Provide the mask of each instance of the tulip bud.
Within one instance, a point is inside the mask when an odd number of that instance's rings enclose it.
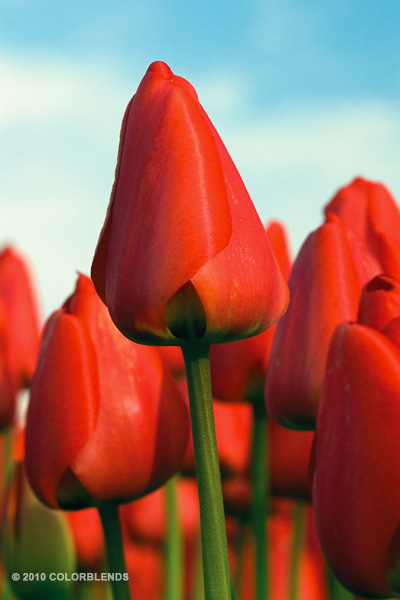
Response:
[[[36,298],[27,265],[22,257],[10,247],[5,247],[0,254],[0,298],[5,310],[8,331],[7,344],[8,359],[12,369],[11,373],[15,388],[19,389],[29,384],[35,368],[39,343],[39,322]]]
[[[341,189],[325,208],[325,214],[332,212],[336,213],[348,228],[352,230],[365,247],[371,258],[377,265],[376,274],[381,273],[388,274],[399,279],[400,275],[400,212],[393,197],[384,185],[357,177],[353,182]]]
[[[274,420],[287,427],[296,429],[314,429],[320,392],[322,384],[329,345],[335,327],[343,321],[356,319],[360,292],[360,285],[354,258],[349,241],[346,229],[337,219],[326,223],[310,234],[303,245],[293,266],[289,280],[291,302],[287,312],[277,325],[268,368],[265,393],[268,413]]]
[[[400,591],[400,541],[398,533],[400,526],[400,464],[398,448],[400,424],[400,351],[385,335],[369,327],[358,324],[341,324],[335,331],[329,351],[326,372],[321,397],[311,466],[313,502],[319,537],[323,551],[340,582],[353,593],[365,597],[382,598],[396,596]]]
[[[98,298],[90,279],[80,275],[74,292],[61,309],[52,314],[45,327],[27,415],[26,438],[26,461],[28,477],[37,495],[50,506],[72,509],[84,508],[109,502],[121,503],[135,499],[159,487],[180,468],[188,441],[190,422],[188,408],[175,386],[171,376],[164,368],[156,349],[137,345],[126,339],[113,325],[106,308]]]
[[[228,341],[259,334],[278,320],[288,304],[288,292],[260,220],[242,181],[225,147],[199,102],[194,88],[184,79],[173,74],[166,64],[156,61],[149,68],[128,107],[123,120],[116,175],[106,219],[93,260],[92,275],[97,292],[107,306],[116,325],[127,337],[140,343],[162,345],[184,345],[190,340],[206,344]]]

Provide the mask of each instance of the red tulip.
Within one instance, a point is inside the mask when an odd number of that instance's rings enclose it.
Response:
[[[17,389],[17,383],[12,364],[12,358],[9,351],[10,345],[10,334],[8,326],[8,320],[5,307],[3,306],[3,302],[0,301],[0,428],[2,429],[8,426],[12,423],[15,413]]]
[[[400,477],[399,439],[400,423],[400,350],[385,336],[372,328],[358,324],[342,324],[335,332],[328,355],[326,374],[322,391],[312,461],[312,496],[321,546],[340,582],[353,593],[362,596],[378,598],[396,596],[400,590],[399,566],[400,562],[400,488],[398,484]]]
[[[271,421],[268,423],[269,431],[270,461],[270,478],[271,494],[275,496],[289,497],[303,499],[310,499],[309,463],[314,434],[312,431],[292,431],[277,424]]]
[[[359,270],[349,242],[347,229],[336,218],[322,225],[307,238],[293,266],[289,281],[291,300],[289,309],[277,325],[272,348],[266,381],[266,395],[267,411],[274,420],[287,427],[310,429],[314,429],[320,392],[322,384],[329,345],[334,329],[340,322],[356,319],[362,282],[359,281]]]
[[[169,370],[172,374],[175,379],[180,379],[185,377],[185,367],[183,355],[180,347],[170,346],[159,346],[158,350],[164,362]]]
[[[245,399],[251,400],[259,397],[263,398],[266,372],[276,324],[264,332],[256,336],[224,344],[212,345],[210,352],[210,363],[213,392],[216,398],[231,401],[241,401]],[[287,282],[290,271],[290,260],[286,233],[284,228],[279,222],[271,222],[267,228],[267,234],[282,273]]]
[[[39,343],[39,335],[40,331],[37,304],[28,268],[24,259],[10,247],[6,247],[0,254],[0,298],[6,314],[8,334],[7,339],[7,347],[8,359],[12,370],[11,374],[15,387],[19,389],[29,384],[35,368]]]
[[[166,538],[166,491],[163,487],[132,503],[121,506],[119,510],[126,533],[134,540],[141,542],[150,542],[162,545]],[[179,517],[184,536],[193,542],[199,533],[200,522],[199,517],[199,506],[196,482],[190,479],[180,478],[177,482],[177,496]]]
[[[104,568],[105,560],[105,547],[104,536],[99,513],[94,507],[82,510],[65,512],[70,528],[74,542],[77,558],[79,568],[91,572],[99,572]]]
[[[106,308],[97,297],[92,282],[81,274],[75,291],[60,310],[52,314],[44,330],[37,368],[33,381],[26,428],[26,460],[28,476],[37,495],[47,504],[67,508],[81,508],[109,501],[120,502],[130,501],[160,486],[179,469],[187,445],[189,430],[188,408],[175,386],[170,375],[164,369],[156,349],[133,344],[124,338],[111,322]]]
[[[174,75],[166,64],[156,61],[149,68],[128,107],[123,121],[116,176],[106,220],[97,247],[92,267],[92,276],[97,292],[106,304],[117,327],[128,337],[142,343],[180,345],[192,337],[207,344],[255,335],[273,324],[285,311],[288,301],[288,292],[261,223],[243,183],[226,149],[199,102],[194,88],[182,78]]]
[[[271,421],[268,424],[269,448],[269,479],[270,493],[272,497],[296,498],[310,500],[311,494],[309,475],[309,464],[314,433],[309,431],[292,431],[282,427]],[[230,478],[223,482],[224,501],[230,512],[249,513],[251,504],[250,472],[248,471],[235,473]]]
[[[163,554],[159,547],[148,543],[135,543],[127,537],[124,541],[124,550],[129,578],[129,587],[132,598],[139,600],[160,600],[163,596]]]
[[[251,445],[252,410],[250,405],[242,403],[234,403],[222,402],[215,400],[213,404],[218,451],[219,460],[222,477],[230,477],[238,475],[247,471],[250,459]],[[195,476],[195,463],[193,442],[190,436],[183,465],[183,470],[185,474]]]
[[[292,516],[294,506],[279,503],[277,510],[271,514],[268,520],[268,524],[270,539],[270,600],[287,600],[289,594],[291,567],[291,558],[294,530]],[[300,550],[299,563],[299,569],[296,596],[299,600],[327,600],[328,595],[324,578],[324,565],[322,559],[310,547],[305,536]],[[238,596],[239,600],[251,600],[255,599],[254,581],[252,575],[254,568],[254,549],[251,538],[246,538],[243,554],[243,572]]]
[[[360,178],[356,178],[352,183],[341,189],[325,208],[325,213],[334,212],[340,217],[347,227],[355,233],[358,239],[362,241],[377,266],[376,273],[385,273],[400,279],[400,212],[393,197],[384,185]]]

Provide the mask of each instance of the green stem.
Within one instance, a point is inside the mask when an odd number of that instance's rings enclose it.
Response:
[[[267,521],[269,493],[269,468],[267,430],[267,419],[264,400],[260,401],[253,403],[253,437],[251,470],[252,478],[252,495],[251,518],[253,535],[255,543],[255,575],[256,589],[255,600],[268,600],[269,596],[269,563],[267,537]]]
[[[104,533],[107,552],[107,560],[108,572],[122,575],[120,580],[110,581],[114,600],[130,600],[130,594],[128,581],[123,578],[127,572],[123,550],[123,544],[118,511],[118,505],[114,504],[109,504],[98,507]]]
[[[303,546],[304,529],[306,513],[306,507],[304,503],[296,500],[293,519],[294,521],[294,528],[292,545],[289,587],[289,600],[297,600],[298,596],[301,554]]]
[[[7,581],[5,580],[3,585],[2,596],[2,600],[10,600],[12,599],[12,595],[10,587]]]
[[[183,593],[183,546],[182,533],[177,502],[177,477],[173,477],[167,482],[165,490],[166,494],[167,520],[166,544],[165,548],[166,576],[166,592],[165,594],[166,600],[181,600]]]
[[[247,527],[247,520],[243,519],[238,521],[239,530],[235,540],[234,550],[235,554],[235,574],[233,582],[236,590],[238,590],[239,594],[242,586],[243,574],[244,545],[246,537]]]
[[[2,487],[3,491],[4,491],[8,481],[10,472],[12,466],[13,458],[13,427],[7,427],[2,433],[2,448],[3,454],[2,477]]]
[[[182,348],[185,362],[189,397],[192,429],[200,509],[202,551],[205,600],[231,600],[230,580],[228,558],[224,510],[215,429],[210,375],[209,354],[209,347],[193,343]]]

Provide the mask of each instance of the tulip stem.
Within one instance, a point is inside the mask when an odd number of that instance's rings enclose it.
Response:
[[[177,502],[177,477],[172,477],[167,483],[165,488],[167,512],[167,524],[165,553],[166,575],[166,587],[165,596],[166,600],[181,600],[183,589],[183,548],[182,533]]]
[[[98,507],[104,533],[107,552],[107,560],[108,572],[115,575],[110,582],[114,600],[130,600],[130,593],[124,556],[123,549],[123,543],[118,510],[118,505],[114,504],[106,504]]]
[[[268,537],[268,527],[267,520],[269,493],[269,461],[267,457],[268,448],[267,431],[267,419],[264,398],[253,401],[253,434],[251,471],[252,481],[252,497],[251,516],[253,536],[255,544],[255,575],[256,589],[255,600],[269,600],[269,562],[267,541]]]
[[[212,397],[209,356],[209,346],[193,343],[182,348],[186,369],[189,396],[192,430],[200,510],[201,532],[205,600],[231,600],[231,586],[229,570],[225,521],[220,472],[217,448]]]
[[[3,456],[2,475],[3,480],[2,483],[3,485],[2,490],[4,491],[8,481],[12,465],[13,457],[13,429],[9,426],[1,435],[1,443]]]

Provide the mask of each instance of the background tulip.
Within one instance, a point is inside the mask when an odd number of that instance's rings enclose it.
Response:
[[[268,520],[270,543],[271,576],[269,598],[273,600],[286,600],[291,597],[300,600],[327,600],[329,596],[325,580],[324,566],[322,556],[315,553],[309,543],[306,528],[296,531],[294,520],[294,504],[281,501],[275,504],[274,510]],[[255,559],[255,550],[250,537],[246,537],[243,552],[242,574],[239,578],[238,595],[239,600],[251,600],[255,599],[255,593],[252,572]],[[293,580],[294,560],[296,564],[297,574]],[[294,548],[294,543],[298,543],[298,549]],[[309,514],[305,511],[304,516],[308,518]],[[295,540],[296,535],[301,539]]]
[[[105,545],[103,532],[100,518],[98,512],[94,507],[82,510],[65,512],[74,542],[77,558],[77,562],[80,569],[92,572],[100,572],[105,564]]]
[[[186,403],[182,400],[170,376],[163,367],[156,349],[134,345],[124,338],[111,322],[107,310],[98,298],[89,279],[81,275],[74,293],[66,302],[63,308],[51,316],[44,330],[37,369],[33,381],[26,428],[26,461],[28,475],[35,491],[42,500],[53,507],[78,508],[109,502],[126,502],[151,491],[162,484],[179,469],[187,443],[189,430],[189,417]]]
[[[361,288],[361,284],[346,229],[339,221],[333,220],[322,225],[307,238],[294,263],[289,280],[291,299],[289,309],[277,325],[272,348],[266,382],[265,394],[268,414],[279,423],[290,428],[314,429],[320,392],[324,375],[326,359],[331,338],[335,327],[342,321],[356,319]]]
[[[214,400],[214,411],[217,440],[218,452],[221,474],[223,478],[233,477],[248,471],[251,451],[251,439],[252,411],[250,405],[227,402],[223,402]],[[185,474],[195,476],[195,460],[193,442],[190,437],[182,468]]]
[[[7,245],[0,254],[0,298],[6,314],[8,331],[7,348],[15,387],[19,389],[28,385],[33,375],[36,363],[39,341],[39,321],[37,301],[29,269],[24,258],[11,247]]]
[[[354,232],[358,239],[362,241],[370,256],[370,260],[374,260],[377,266],[376,273],[385,273],[400,278],[400,212],[395,200],[389,191],[383,184],[361,178],[357,178],[348,185],[342,188],[338,192],[325,208],[325,214],[332,212],[338,215],[348,228]]]
[[[400,526],[400,465],[398,449],[398,434],[400,426],[400,351],[388,338],[372,328],[357,324],[342,324],[335,332],[328,355],[326,374],[322,391],[312,461],[312,496],[321,546],[338,579],[352,592],[360,596],[379,598],[394,596],[400,592],[399,576],[400,544],[397,532]]]

